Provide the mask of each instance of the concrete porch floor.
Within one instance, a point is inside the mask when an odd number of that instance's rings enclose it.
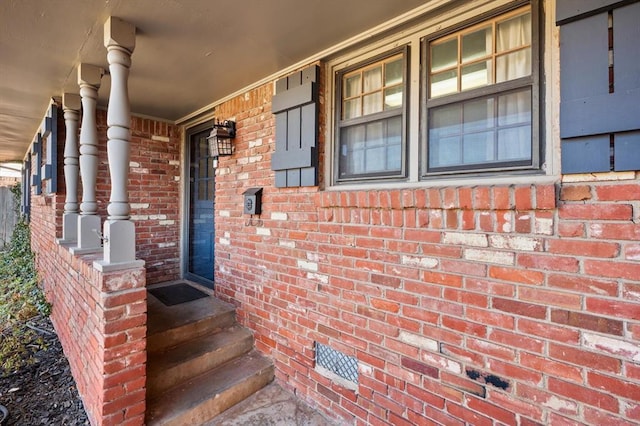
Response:
[[[284,389],[274,381],[248,398],[222,413],[204,426],[338,426],[339,424],[328,419],[294,395]]]

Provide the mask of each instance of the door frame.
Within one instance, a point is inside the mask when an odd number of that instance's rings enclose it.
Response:
[[[191,201],[190,196],[190,170],[191,156],[190,151],[191,137],[195,134],[213,128],[214,120],[211,119],[184,129],[184,140],[182,146],[183,152],[182,183],[182,221],[181,232],[182,236],[181,241],[181,258],[180,265],[182,278],[206,285],[208,287],[212,287],[215,280],[210,282],[194,275],[189,272],[189,242],[190,234],[189,230],[190,222],[190,205]],[[215,235],[212,243],[215,244]],[[214,204],[214,217],[215,215],[215,202]],[[211,268],[216,268],[214,263]]]

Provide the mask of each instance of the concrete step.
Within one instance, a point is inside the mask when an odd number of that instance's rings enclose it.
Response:
[[[148,318],[147,349],[148,353],[162,352],[169,348],[198,337],[228,328],[235,324],[235,308],[231,305],[212,297],[206,297],[193,301],[172,306],[166,306],[149,293],[148,300]]]
[[[207,371],[215,368],[251,350],[253,345],[253,336],[249,329],[237,326],[212,334],[204,335],[170,348],[162,352],[156,352],[149,355],[147,370],[147,393],[150,399],[176,385],[193,378]]]
[[[273,380],[274,376],[274,367],[270,360],[254,350],[248,353],[172,388],[155,398],[148,401],[146,424],[150,426],[160,425],[167,426],[177,426],[203,424],[230,407],[246,398]]]

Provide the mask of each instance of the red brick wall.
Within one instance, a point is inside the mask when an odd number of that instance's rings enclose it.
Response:
[[[133,219],[136,223],[137,257],[146,261],[146,267],[102,274],[92,266],[101,255],[72,256],[66,247],[56,244],[56,238],[61,236],[65,194],[63,168],[64,122],[60,113],[59,130],[59,189],[57,195],[32,196],[31,217],[32,247],[36,255],[36,262],[45,292],[53,307],[51,317],[61,341],[89,417],[94,425],[140,425],[144,423],[146,372],[146,281],[150,283],[174,279],[179,276],[179,222],[180,131],[176,126],[141,118],[132,118],[130,193]],[[98,111],[100,161],[98,189],[99,214],[105,219],[109,195],[108,165],[106,151],[106,112]]]
[[[63,207],[58,196],[49,197],[33,196],[31,222],[32,248],[36,254],[36,263],[47,298],[52,304],[51,318],[62,344],[89,418],[94,425],[139,425],[144,424],[146,371],[146,293],[144,268],[139,268],[103,274],[93,267],[93,261],[101,255],[72,256],[67,247],[57,245],[55,237],[55,212]]]
[[[182,136],[180,128],[166,123],[134,117],[132,123],[131,169],[129,182],[130,200],[132,204],[132,218],[136,224],[136,256],[145,261],[147,280],[149,284],[177,279],[180,273],[179,255],[180,251],[180,151]]]
[[[640,175],[622,181],[508,186],[428,187],[416,189],[341,191],[323,191],[316,188],[276,189],[269,161],[274,148],[274,119],[270,113],[271,83],[219,106],[215,115],[221,119],[234,118],[238,121],[237,153],[221,160],[216,185],[216,290],[220,297],[237,305],[240,320],[255,330],[258,348],[274,357],[279,381],[330,414],[358,425],[409,424],[485,425],[494,424],[637,424],[640,417]],[[344,388],[314,371],[314,340],[358,358],[360,378],[357,392]],[[254,186],[264,187],[262,216],[251,219],[242,213],[242,192]]]
[[[132,219],[136,225],[136,258],[146,261],[147,279],[148,284],[177,279],[180,273],[179,252],[180,222],[180,150],[182,135],[180,128],[167,123],[144,118],[133,117],[131,123],[131,147],[129,185],[129,195]],[[99,167],[96,196],[98,203],[98,214],[106,221],[110,191],[106,134],[107,130],[106,111],[100,109],[97,113],[97,121],[99,140]],[[64,163],[63,153],[65,136],[63,114],[59,113],[58,179],[57,205],[54,215],[49,218],[49,226],[56,226],[55,236],[62,237],[62,217],[66,192],[63,167]],[[79,178],[78,202],[82,201],[82,182]]]

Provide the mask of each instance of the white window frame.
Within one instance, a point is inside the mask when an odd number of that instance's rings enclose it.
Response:
[[[361,37],[357,45],[347,49],[348,43],[342,43],[342,49],[326,61],[327,77],[325,88],[325,108],[326,118],[325,136],[324,189],[331,190],[372,189],[451,186],[485,184],[489,185],[556,182],[559,177],[559,134],[558,130],[559,86],[556,76],[559,72],[558,43],[558,33],[554,23],[554,8],[551,0],[531,0],[531,7],[538,10],[537,44],[545,46],[544,50],[540,49],[538,81],[534,91],[539,108],[537,144],[541,147],[537,168],[524,170],[501,170],[424,176],[423,136],[425,119],[424,96],[424,66],[422,62],[423,50],[428,40],[477,24],[483,20],[503,14],[530,3],[526,1],[494,0],[473,0],[459,3],[445,2],[449,7],[433,10],[422,16],[417,16],[392,32],[387,28],[386,34],[364,44]],[[336,99],[336,77],[341,71],[393,51],[403,46],[408,50],[408,92],[404,98],[408,104],[406,134],[406,177],[393,179],[376,179],[339,182],[336,177],[337,162],[336,107],[340,99]]]

